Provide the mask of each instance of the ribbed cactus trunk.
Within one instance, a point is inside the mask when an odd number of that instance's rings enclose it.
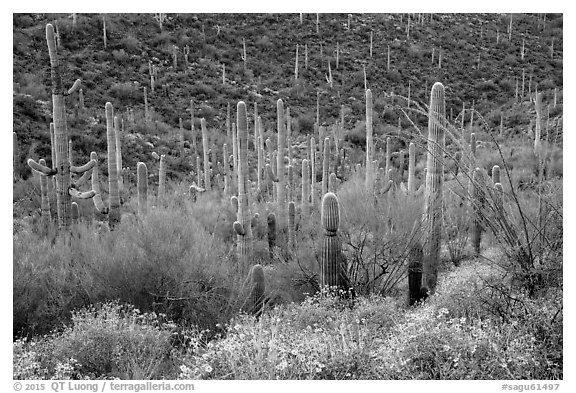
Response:
[[[147,214],[148,194],[148,173],[146,164],[142,162],[137,162],[137,179],[138,201],[138,212],[139,216],[143,216]]]
[[[80,215],[80,211],[79,206],[76,202],[72,202],[71,205],[71,217],[72,225],[76,225],[79,223]]]
[[[99,212],[104,213],[108,213],[108,208],[104,205],[103,200],[101,194],[99,182],[99,168],[97,163],[98,159],[96,152],[91,152],[90,156],[91,160],[97,161],[96,162],[92,170],[92,174],[91,179],[92,190],[94,190],[96,194],[93,198],[93,202],[95,207]]]
[[[320,259],[320,272],[321,286],[337,287],[341,288],[343,283],[342,276],[343,278],[341,254],[341,244],[337,233],[339,226],[339,204],[336,195],[332,193],[326,193],[323,197],[321,211],[321,219],[324,230],[324,235]]]
[[[118,170],[116,143],[116,134],[114,124],[114,118],[113,107],[111,103],[107,102],[105,106],[107,133],[108,172],[109,192],[109,209],[108,216],[110,228],[113,228],[120,220],[120,212],[119,210],[120,204]]]
[[[238,260],[242,267],[247,267],[252,250],[252,239],[251,218],[249,202],[248,171],[248,142],[247,117],[246,106],[244,102],[240,101],[237,106],[237,121],[238,143],[239,158],[238,183],[238,209],[237,220],[234,224],[234,228],[237,234],[237,248]]]
[[[225,142],[223,145],[223,165],[224,187],[224,195],[226,196],[230,195],[229,182],[230,182],[229,177],[229,173],[228,152],[227,145]]]
[[[423,281],[426,288],[433,293],[436,287],[438,270],[441,238],[442,212],[443,165],[445,141],[445,101],[444,86],[436,81],[431,90],[429,112],[427,155],[427,170],[425,188],[425,195],[424,218],[425,222],[424,235]]]
[[[197,177],[196,181],[198,186],[201,187],[202,185],[202,172],[201,168],[200,157],[198,156],[196,156],[196,177]]]
[[[281,229],[286,222],[286,190],[285,167],[284,161],[286,141],[286,132],[284,120],[284,109],[283,102],[280,98],[277,102],[277,128],[278,134],[277,155],[276,176],[278,180],[277,183],[277,224]]]
[[[311,160],[310,164],[311,172],[310,195],[311,206],[313,210],[316,208],[316,150],[315,139],[313,136],[310,140],[310,152]]]
[[[194,153],[194,154],[198,154],[197,147],[195,127],[195,124],[194,119],[195,121],[194,112],[194,101],[190,99],[190,103],[191,123],[191,134],[192,146]]]
[[[288,248],[292,253],[295,249],[295,213],[295,204],[292,200],[288,205]]]
[[[52,94],[53,110],[54,138],[54,143],[56,163],[55,167],[57,171],[56,177],[56,189],[57,201],[58,223],[59,228],[68,228],[71,224],[71,198],[68,192],[71,183],[70,172],[70,166],[68,154],[68,133],[66,120],[65,97],[65,90],[62,83],[61,71],[61,67],[57,51],[53,25],[47,23],[46,30],[46,37],[49,53],[51,69]]]
[[[252,267],[249,273],[250,279],[251,291],[249,295],[249,308],[247,311],[254,316],[258,317],[262,314],[264,303],[265,281],[264,273],[261,265],[257,264]]]
[[[399,167],[398,174],[398,180],[399,182],[403,182],[404,178],[405,155],[405,150],[400,150],[399,154],[398,167]]]
[[[370,193],[373,189],[374,182],[373,157],[373,139],[372,106],[372,94],[370,89],[366,89],[366,161],[365,186]]]
[[[144,112],[145,122],[147,125],[150,119],[149,108],[148,103],[147,88],[145,87],[143,88],[144,102],[144,107],[145,111]]]
[[[542,151],[543,153],[541,138],[541,133],[542,111],[542,92],[537,92],[535,96],[535,102],[536,118],[534,140],[534,153],[540,161],[542,159]]]
[[[319,159],[322,160],[323,158],[323,156],[324,146],[323,146],[325,138],[325,127],[323,126],[319,126],[318,132],[319,136],[318,138],[319,148],[318,153],[320,157]]]
[[[293,194],[294,196],[293,189],[294,175],[294,171],[293,167],[290,163],[287,167],[287,180],[286,191],[287,199],[288,201],[292,201],[294,199]],[[288,161],[291,162],[291,160]]]
[[[391,153],[392,155],[391,148],[392,150],[391,142],[391,138],[387,136],[386,141],[386,146],[385,163],[385,167],[384,184],[387,184],[390,179],[390,178],[389,174],[392,168],[391,161]]]
[[[273,259],[275,246],[276,246],[276,215],[272,212],[268,214],[267,221],[267,227],[268,231],[267,235],[268,239],[268,246],[269,256],[271,260]]]
[[[238,143],[236,123],[232,123],[231,131],[232,137],[233,171],[232,183],[233,187],[232,192],[233,193],[237,192],[238,188]]]
[[[158,201],[158,203],[162,203],[163,202],[165,197],[166,175],[166,164],[165,155],[161,155],[160,157],[159,166],[159,176],[158,193],[157,197]]]
[[[41,200],[41,219],[43,227],[47,228],[50,222],[51,217],[50,212],[50,204],[48,196],[48,184],[51,179],[47,176],[41,173],[40,176]],[[46,163],[44,159],[40,159],[39,162],[40,165],[46,166]]]
[[[472,180],[472,189],[471,191],[473,211],[472,216],[472,229],[471,240],[474,251],[474,253],[478,255],[480,254],[481,238],[483,229],[482,222],[482,212],[485,202],[483,189],[485,186],[483,174],[481,168],[476,168],[473,173]]]
[[[329,172],[330,149],[330,138],[325,138],[323,145],[323,155],[322,178],[322,197],[328,192]]]
[[[328,192],[336,193],[336,191],[338,183],[338,179],[335,173],[333,172],[329,174],[328,188]]]
[[[258,115],[257,102],[255,102],[254,105],[254,135],[253,142],[255,151],[257,151],[259,130],[258,124],[258,120],[259,116]]]
[[[120,204],[123,200],[122,194],[123,196],[123,187],[124,189],[123,181],[122,160],[121,145],[122,147],[120,125],[119,118],[115,115],[114,120],[116,147],[117,167],[119,192]]]
[[[308,217],[310,210],[310,189],[311,191],[310,184],[310,178],[309,163],[307,159],[302,159],[302,196],[301,205],[302,217]]]
[[[262,122],[260,117],[258,117],[256,125],[256,137],[257,159],[257,188],[261,193],[263,189],[263,181],[264,161],[263,138]]]
[[[494,199],[495,199],[494,203],[495,203],[496,212],[501,215],[504,214],[503,205],[503,191],[502,184],[498,182],[494,184],[494,192],[495,194]]]
[[[410,253],[410,262],[408,268],[409,303],[410,306],[414,305],[417,301],[421,300],[422,274],[422,264],[423,252],[420,246],[415,246]]]
[[[208,192],[211,188],[210,175],[209,148],[209,144],[207,130],[206,126],[206,122],[203,117],[201,120],[201,126],[203,149],[203,162],[204,168],[203,166],[204,174],[204,187]]]
[[[494,165],[492,169],[492,180],[493,184],[500,183],[501,183],[501,175],[500,168],[498,165]]]

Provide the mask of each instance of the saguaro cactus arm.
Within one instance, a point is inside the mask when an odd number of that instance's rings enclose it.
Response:
[[[92,160],[90,160],[85,164],[81,166],[71,166],[70,168],[70,172],[73,173],[77,174],[84,173],[92,169],[96,163],[96,161]]]
[[[73,82],[73,86],[69,89],[65,95],[70,95],[74,93],[80,89],[81,83],[81,79],[76,79],[74,83]]]
[[[38,163],[32,159],[28,159],[27,162],[28,166],[32,169],[44,175],[48,176],[52,176],[57,174],[57,170],[55,169],[48,168],[48,167],[39,163]]]
[[[93,198],[96,194],[94,190],[87,191],[85,192],[81,192],[71,187],[68,191],[70,196],[80,199],[88,199]]]

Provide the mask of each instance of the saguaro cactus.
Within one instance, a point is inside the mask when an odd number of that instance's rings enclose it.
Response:
[[[443,164],[445,140],[445,100],[444,87],[441,82],[436,82],[431,89],[429,112],[427,155],[427,170],[425,188],[425,195],[424,218],[425,222],[424,239],[423,280],[429,291],[433,292],[436,286],[438,269],[441,237],[442,210]]]
[[[41,216],[43,225],[46,229],[49,224],[51,216],[50,215],[50,205],[48,195],[48,182],[49,180],[47,175],[40,173],[41,197]],[[46,163],[44,159],[40,159],[39,162],[40,165],[46,166]]]
[[[115,140],[117,165],[118,181],[119,193],[120,203],[123,204],[123,196],[122,198],[123,190],[123,173],[122,158],[121,147],[122,143],[121,141],[122,139],[120,126],[120,122],[117,116],[114,116]]]
[[[241,100],[237,105],[237,121],[238,143],[239,158],[238,183],[238,206],[237,221],[235,221],[233,226],[237,234],[237,249],[238,259],[242,266],[247,266],[252,250],[252,240],[251,217],[248,196],[248,159],[247,155],[248,145],[247,116],[245,103]]]
[[[276,176],[278,180],[277,183],[277,218],[278,224],[282,229],[282,225],[286,222],[286,205],[285,207],[286,199],[286,190],[285,167],[284,161],[286,141],[286,132],[284,120],[284,107],[282,99],[278,99],[277,104],[277,128],[278,134],[277,155]]]
[[[244,310],[257,317],[258,317],[262,314],[264,303],[265,281],[263,269],[261,265],[258,264],[253,266],[250,270],[249,275],[249,279],[251,290],[249,295],[247,307]]]
[[[302,199],[301,204],[302,208],[301,209],[303,218],[309,216],[310,206],[310,200],[309,202],[310,194],[310,180],[309,163],[307,159],[302,159]]]
[[[79,221],[80,217],[80,211],[79,206],[76,202],[72,202],[71,205],[71,217],[72,223],[73,225],[77,225]]]
[[[310,140],[310,154],[311,160],[310,162],[311,174],[310,193],[311,205],[313,209],[316,207],[316,150],[315,139],[313,136]]]
[[[269,255],[270,259],[273,259],[274,251],[276,243],[276,215],[272,212],[270,213],[269,213],[267,217],[268,239],[268,247]]]
[[[120,201],[119,186],[117,153],[116,136],[116,130],[114,124],[113,105],[108,101],[105,106],[107,130],[108,157],[108,172],[109,194],[109,211],[108,215],[110,228],[120,221],[120,214],[119,210],[120,206]]]
[[[164,154],[160,156],[159,165],[159,172],[158,193],[157,198],[160,203],[164,200],[165,196],[166,174],[166,159]]]
[[[492,178],[493,184],[500,183],[501,181],[501,175],[500,168],[498,165],[494,165],[492,169]]]
[[[331,172],[329,176],[328,185],[328,192],[336,193],[337,185],[338,187],[338,179],[335,173],[333,172]]]
[[[417,301],[421,300],[422,274],[422,262],[423,252],[421,247],[415,246],[410,253],[410,257],[411,259],[408,268],[409,299],[409,305],[414,305]]]
[[[330,138],[325,138],[323,146],[323,160],[322,183],[322,196],[328,192],[329,172],[330,150]]]
[[[229,173],[228,152],[227,145],[228,144],[224,143],[222,149],[223,147],[223,165],[224,187],[224,196],[228,196],[230,192],[229,183]]]
[[[142,162],[137,162],[137,179],[138,201],[138,212],[139,216],[143,216],[147,214],[148,185],[148,173],[146,164]]]
[[[60,228],[68,228],[71,224],[71,195],[81,198],[91,198],[95,195],[94,191],[83,193],[77,192],[71,181],[71,173],[84,173],[93,168],[96,163],[92,161],[80,167],[71,166],[69,161],[68,142],[69,138],[66,121],[65,96],[72,94],[80,88],[81,82],[78,78],[67,92],[62,85],[61,66],[57,50],[54,28],[51,24],[46,24],[46,37],[50,60],[51,70],[54,136],[52,145],[56,162],[53,170],[30,159],[27,164],[33,169],[48,176],[56,176],[58,224]],[[82,177],[82,182],[88,178]],[[74,186],[80,186],[80,182]]]
[[[211,190],[210,171],[209,152],[208,137],[206,125],[206,121],[203,117],[201,120],[201,127],[203,148],[204,182],[204,187],[207,191]]]
[[[415,144],[411,142],[409,145],[409,154],[408,177],[408,191],[413,194],[416,190],[415,183],[415,148],[416,148]]]
[[[392,177],[388,175],[392,169],[391,158],[392,153],[391,150],[392,149],[391,142],[391,138],[387,136],[386,140],[386,144],[385,163],[385,173],[384,182],[387,183],[391,178]]]
[[[485,186],[483,174],[481,168],[476,168],[473,173],[472,180],[472,188],[471,192],[472,196],[473,218],[472,232],[471,239],[475,254],[480,254],[481,234],[483,230],[482,221],[482,211],[485,204],[485,198],[483,189]]]
[[[542,160],[542,151],[543,153],[541,138],[541,133],[542,111],[542,95],[541,91],[536,93],[535,102],[536,118],[534,140],[534,154],[537,156],[539,160]]]
[[[295,204],[292,200],[288,205],[288,247],[291,252],[295,249]]]
[[[372,166],[373,158],[373,140],[372,117],[372,94],[370,89],[367,89],[366,92],[366,167],[365,182],[365,186],[367,190],[372,191],[374,183],[374,171]]]
[[[324,229],[324,236],[320,259],[320,270],[321,286],[337,287],[342,288],[344,282],[343,278],[341,248],[340,238],[338,238],[339,218],[339,204],[336,195],[332,193],[326,193],[322,199],[321,218],[322,225]]]

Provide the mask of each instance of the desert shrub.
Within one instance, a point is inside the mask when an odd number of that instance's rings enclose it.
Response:
[[[443,236],[448,252],[449,259],[455,266],[459,266],[461,261],[468,256],[467,246],[469,239],[470,222],[469,215],[469,207],[465,199],[451,190],[444,193],[444,208],[442,217],[443,221],[442,226]]]
[[[250,317],[242,317],[232,321],[227,329],[225,338],[209,343],[202,356],[192,355],[184,358],[184,366],[179,378],[188,379],[329,379],[358,378],[366,374],[364,367],[369,364],[368,352],[372,339],[366,326],[366,317],[361,320],[354,315],[354,311],[343,306],[337,298],[324,295],[305,301],[303,308],[295,306],[273,310],[257,321]],[[371,304],[371,308],[380,308],[375,304]]]
[[[123,47],[125,48],[128,53],[136,54],[140,49],[141,48],[141,44],[139,40],[135,37],[132,35],[127,35],[122,38],[120,42]]]
[[[138,97],[139,93],[138,88],[134,83],[128,82],[124,82],[120,83],[113,83],[110,87],[110,93],[116,98],[122,100],[134,100]]]
[[[36,74],[25,73],[20,76],[19,82],[20,86],[19,93],[32,96],[35,100],[48,100],[49,98],[48,92],[46,89],[40,76]]]
[[[147,311],[164,312],[172,318],[199,325],[213,325],[223,317],[237,311],[235,289],[245,277],[237,275],[226,260],[227,246],[207,232],[214,229],[214,223],[206,222],[206,230],[201,222],[182,214],[183,208],[170,210],[170,204],[165,207],[155,207],[144,219],[123,221],[112,233],[89,224],[80,224],[77,229],[79,240],[68,244],[64,236],[57,238],[55,244],[32,233],[25,232],[14,241],[14,333],[44,333],[69,320],[71,310],[97,302],[119,299]]]
[[[165,377],[174,378],[177,372],[174,362],[174,357],[180,344],[175,340],[175,334],[183,338],[191,336],[185,331],[180,331],[162,315],[141,312],[132,306],[112,302],[97,306],[93,306],[73,312],[70,325],[62,331],[28,340],[20,339],[13,343],[14,364],[13,375],[15,379],[157,379]]]
[[[98,376],[117,377],[124,379],[148,379],[160,377],[171,350],[171,331],[174,327],[164,322],[155,314],[142,313],[130,306],[125,307],[109,302],[98,309],[94,307],[73,312],[72,317],[72,324],[54,338],[54,355],[56,359],[74,359],[79,363],[76,367],[81,374]]]
[[[398,284],[406,275],[408,262],[412,251],[420,241],[420,231],[419,212],[420,200],[404,194],[394,186],[384,194],[377,193],[384,185],[380,178],[376,186],[376,197],[369,195],[363,186],[364,179],[356,176],[342,185],[338,192],[341,219],[340,228],[343,244],[343,251],[348,261],[348,275],[355,290],[361,294],[378,293],[384,295],[393,292]]]

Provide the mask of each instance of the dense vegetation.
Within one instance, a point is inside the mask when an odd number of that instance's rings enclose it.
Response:
[[[562,219],[562,15],[438,14],[319,15],[278,14],[134,14],[124,15],[14,14],[14,173],[13,204],[14,286],[13,290],[14,378],[323,379],[563,379]],[[112,104],[119,121],[116,129],[122,144],[119,176],[123,178],[119,223],[90,200],[72,198],[80,210],[69,228],[58,228],[56,206],[42,204],[46,177],[25,165],[28,158],[53,166],[50,129],[52,120],[51,75],[45,34],[47,22],[55,26],[65,89],[80,77],[83,98],[76,92],[66,97],[68,131],[75,165],[89,163],[91,151],[97,152],[102,197],[112,210],[113,187],[108,188]],[[426,269],[428,225],[422,214],[429,207],[431,178],[429,128],[439,122],[447,142],[438,169],[443,181],[437,287],[409,288],[408,276]],[[327,261],[334,254],[342,269],[339,292],[325,289]],[[436,81],[445,85],[445,118],[433,113],[430,92]],[[148,169],[148,212],[142,213],[142,189],[135,170],[139,161]],[[336,225],[322,202],[326,191],[335,193]],[[232,160],[231,122],[238,131],[238,161]],[[275,155],[279,145],[287,152],[286,179]],[[258,153],[267,138],[264,160],[271,166],[257,169]],[[315,165],[310,165],[311,135],[319,143]],[[373,169],[366,170],[366,146],[372,144]],[[288,184],[286,201],[277,202],[281,182]],[[262,129],[258,140],[257,116],[250,113],[256,103]],[[328,238],[336,238],[341,247],[336,255]],[[367,116],[367,94],[372,95],[372,115]],[[253,238],[249,244],[240,241],[250,228]],[[235,179],[236,162],[247,169]],[[239,101],[250,107],[247,120]],[[298,78],[294,75],[298,43]],[[282,114],[279,99],[290,111]],[[252,266],[262,266],[262,278]]]

